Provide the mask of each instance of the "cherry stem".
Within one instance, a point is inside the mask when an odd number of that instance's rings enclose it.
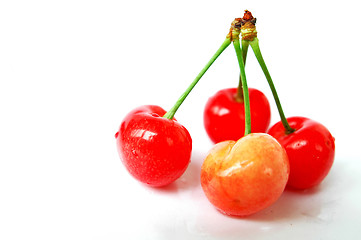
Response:
[[[245,133],[244,135],[251,133],[251,122],[250,109],[249,94],[246,77],[245,72],[245,68],[244,63],[245,65],[245,60],[242,56],[247,53],[245,53],[241,50],[239,38],[234,38],[233,43],[236,53],[240,69],[240,73],[241,77],[240,78],[242,85],[243,92],[243,96],[245,111]]]
[[[249,44],[249,41],[245,41],[243,40],[241,41],[242,47],[242,54],[244,66],[246,63],[246,61]],[[243,94],[242,81],[241,76],[240,74],[239,81],[239,82],[237,90],[237,101],[242,102],[243,102]]]
[[[258,61],[262,69],[267,80],[273,95],[274,99],[276,103],[277,107],[281,120],[282,123],[285,129],[287,134],[289,134],[295,131],[295,129],[291,128],[286,118],[281,105],[278,95],[271,77],[261,53],[259,46],[259,41],[257,37],[253,40],[249,42]]]
[[[228,37],[227,37],[220,47],[205,66],[201,71],[196,77],[191,84],[181,96],[177,101],[175,104],[163,117],[169,119],[173,119],[174,116],[178,109],[192,90],[209,68],[220,55],[230,44],[232,40]]]
[[[249,45],[249,41],[242,40],[241,42],[242,46],[242,53],[244,64],[245,66],[246,62],[247,54]]]

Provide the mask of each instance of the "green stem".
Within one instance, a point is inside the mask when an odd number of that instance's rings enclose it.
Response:
[[[249,44],[249,41],[242,40],[241,42],[242,46],[242,54],[244,66],[246,63],[246,61]],[[243,102],[243,94],[242,81],[241,76],[240,74],[239,81],[239,82],[237,90],[237,99],[239,102]]]
[[[230,45],[231,41],[231,39],[227,37],[220,47],[201,71],[194,80],[191,84],[181,96],[177,101],[173,107],[163,116],[164,118],[173,119],[174,116],[176,112],[180,106],[194,87],[209,68],[224,50]]]
[[[248,53],[249,41],[245,40],[241,40],[242,48],[242,53],[244,64],[245,66],[246,62],[247,54]]]
[[[240,69],[242,85],[245,111],[245,133],[244,135],[251,133],[251,123],[250,108],[249,95],[246,77],[245,72],[244,61],[242,51],[240,46],[240,42],[238,38],[237,38],[233,40],[233,44],[236,52],[239,65]]]
[[[295,129],[291,128],[284,114],[278,95],[276,90],[269,72],[267,68],[261,53],[259,46],[259,42],[258,38],[254,38],[254,40],[249,42],[259,63],[264,73],[269,85],[271,90],[278,109],[279,114],[283,125],[285,129],[287,134],[289,134],[295,131]]]

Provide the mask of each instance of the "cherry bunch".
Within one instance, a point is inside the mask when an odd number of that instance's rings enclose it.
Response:
[[[240,69],[240,80],[237,88],[222,89],[208,100],[204,110],[204,125],[209,138],[215,143],[203,163],[201,171],[201,185],[209,201],[222,212],[229,215],[245,216],[266,208],[277,200],[287,186],[298,189],[306,189],[320,184],[329,172],[334,160],[335,146],[333,135],[321,124],[306,117],[294,117],[286,118],[273,82],[260,50],[256,27],[256,20],[247,9],[242,17],[234,20],[224,42],[171,109],[167,111],[158,106],[150,105],[141,106],[128,113],[115,136],[120,157],[124,165],[131,175],[140,181],[154,187],[160,187],[171,183],[180,177],[185,171],[190,162],[192,147],[192,139],[187,129],[174,118],[176,112],[191,91],[213,63],[228,46],[233,43]],[[253,88],[248,89],[245,71],[245,64],[249,46],[251,46],[271,89],[281,120],[269,128],[271,113],[269,101],[261,91]]]

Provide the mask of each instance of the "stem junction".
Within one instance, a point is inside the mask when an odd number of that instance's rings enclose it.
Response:
[[[240,69],[240,79],[242,84],[241,86],[243,90],[243,96],[245,111],[245,134],[243,135],[247,135],[252,132],[251,131],[251,120],[250,109],[249,94],[246,77],[244,63],[245,65],[245,60],[243,57],[244,53],[242,52],[239,39],[240,29],[239,25],[240,19],[235,19],[233,23],[232,24],[232,37],[234,48],[236,52],[237,57]]]
[[[282,123],[285,129],[287,134],[289,134],[295,131],[295,129],[291,128],[284,114],[278,95],[271,77],[264,60],[261,53],[259,46],[259,41],[257,37],[257,32],[255,24],[256,24],[256,18],[253,17],[251,12],[245,10],[244,16],[241,21],[241,29],[242,43],[243,51],[244,55],[248,48],[248,45],[251,45],[254,53],[262,69],[267,80],[273,95]]]

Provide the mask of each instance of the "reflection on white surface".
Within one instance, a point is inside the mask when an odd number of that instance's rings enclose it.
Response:
[[[354,175],[352,184],[350,179],[342,179],[342,175],[358,171],[351,166],[336,162],[335,168],[321,185],[315,188],[300,191],[286,190],[277,202],[265,210],[245,218],[241,218],[226,216],[219,212],[209,203],[200,186],[199,172],[205,154],[193,154],[191,165],[184,175],[174,183],[164,189],[152,189],[140,187],[135,191],[141,191],[142,199],[146,198],[150,201],[141,209],[148,212],[141,220],[149,224],[145,229],[150,235],[138,235],[142,237],[148,236],[152,239],[205,239],[209,240],[234,239],[248,239],[252,240],[261,239],[319,239],[320,235],[323,239],[353,239],[351,232],[360,231],[355,228],[359,224],[357,220],[358,216],[351,215],[354,210],[355,203],[360,200],[360,194],[352,190],[354,186],[360,184],[360,180]],[[348,222],[348,225],[343,225],[343,222]]]

